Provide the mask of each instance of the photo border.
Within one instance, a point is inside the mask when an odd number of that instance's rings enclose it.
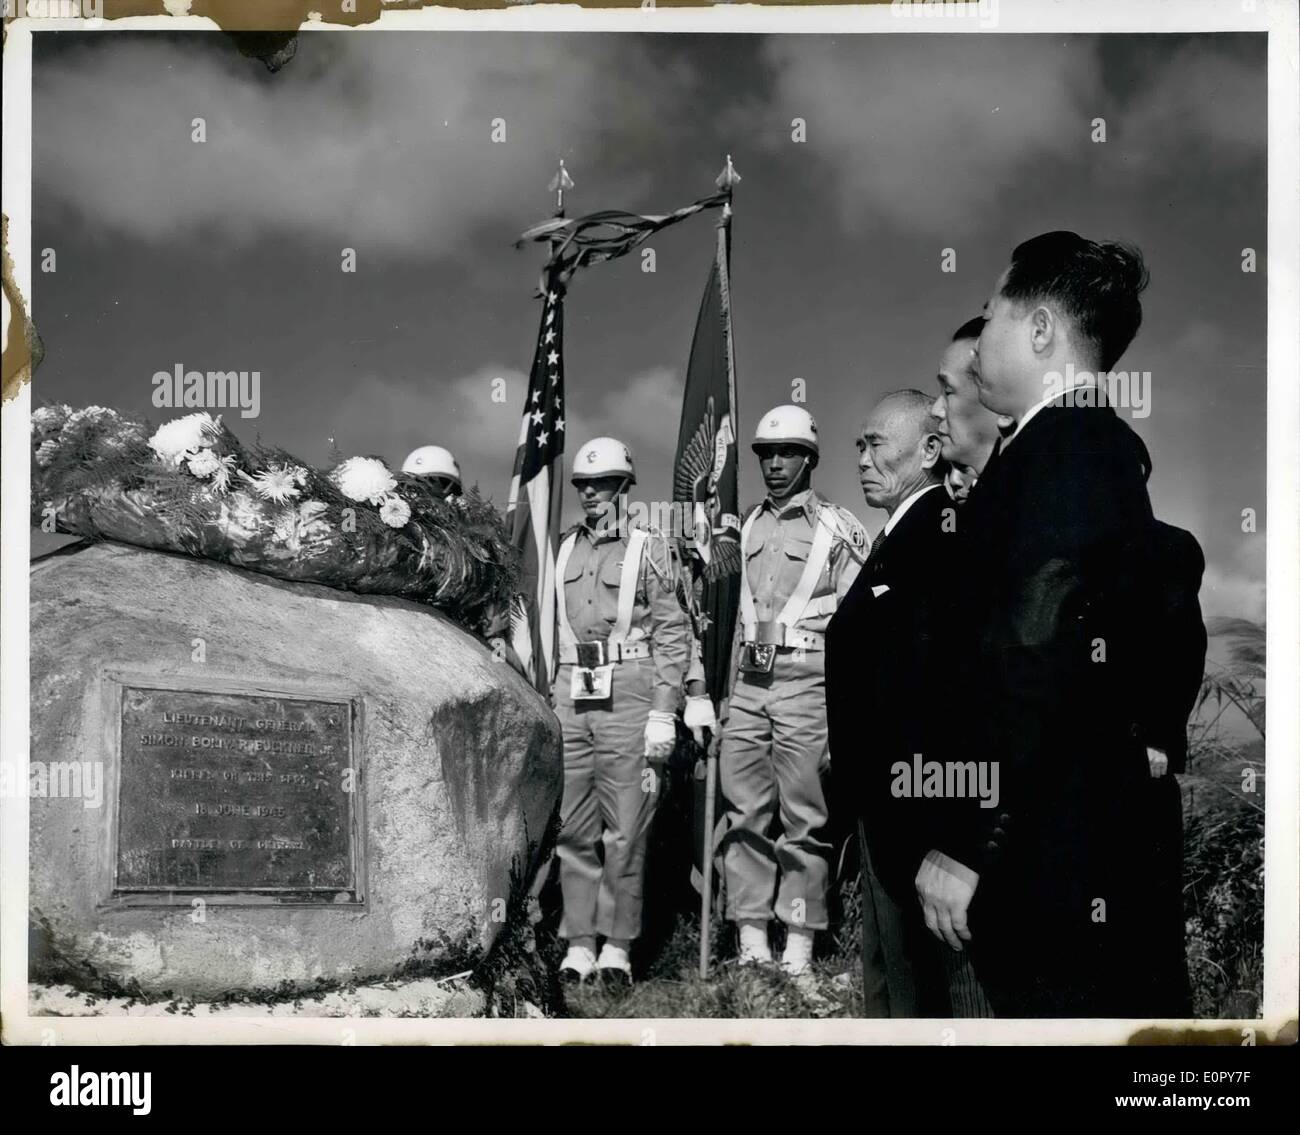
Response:
[[[111,1044],[567,1044],[755,1044],[1052,1045],[1295,1043],[1300,931],[1300,578],[1300,225],[1298,138],[1300,134],[1299,32],[1293,0],[1146,0],[1057,0],[1049,6],[1024,0],[997,0],[997,28],[982,30],[978,20],[899,18],[887,2],[866,6],[589,8],[515,5],[492,9],[385,10],[379,20],[354,27],[313,21],[303,32],[457,30],[891,34],[976,34],[1267,31],[1268,68],[1267,645],[1268,742],[1266,751],[1264,995],[1259,1019],[1186,1021],[1075,1020],[673,1019],[430,1019],[239,1016],[236,1008],[207,1018],[30,1016],[28,1003],[27,936],[29,822],[25,791],[0,799],[0,1006],[6,1043]],[[43,31],[219,31],[214,20],[193,15],[73,20],[28,17],[7,22],[4,56],[3,194],[6,223],[2,501],[0,537],[0,738],[6,783],[25,785],[29,740],[30,387],[23,303],[32,318],[31,34]],[[247,4],[207,4],[203,8],[247,11]]]

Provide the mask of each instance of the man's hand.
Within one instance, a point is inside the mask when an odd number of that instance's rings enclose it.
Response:
[[[650,711],[644,731],[645,743],[645,756],[650,759],[660,761],[665,760],[672,754],[676,740],[675,714],[660,711]]]
[[[1150,774],[1152,778],[1160,778],[1167,774],[1169,766],[1168,756],[1164,750],[1148,746],[1146,751],[1148,756]]]
[[[683,717],[684,724],[689,728],[697,746],[704,748],[704,730],[707,729],[714,733],[718,732],[718,725],[712,701],[707,695],[697,696],[691,695],[686,699]]]
[[[967,924],[967,912],[979,880],[979,874],[934,849],[925,856],[916,878],[915,885],[927,927],[933,935],[957,951],[963,950],[961,942],[970,940],[971,936]]]

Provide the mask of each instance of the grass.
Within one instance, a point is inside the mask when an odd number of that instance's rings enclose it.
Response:
[[[1209,661],[1190,737],[1188,771],[1182,782],[1185,826],[1184,915],[1195,1016],[1203,1019],[1256,1017],[1261,1010],[1263,986],[1265,638],[1264,627],[1241,619],[1218,619],[1207,622],[1208,632],[1227,648],[1226,661]],[[1230,733],[1222,726],[1227,709],[1234,710],[1247,727]]]
[[[774,969],[737,966],[733,929],[716,917],[710,978],[698,977],[700,927],[696,894],[680,882],[689,877],[691,782],[689,768],[679,765],[667,784],[649,855],[652,875],[647,881],[646,933],[633,952],[636,982],[628,992],[609,992],[597,985],[563,988],[556,978],[565,947],[555,936],[558,919],[554,893],[540,920],[506,934],[498,945],[492,1002],[501,1016],[537,1015],[594,1018],[797,1018],[861,1016],[860,899],[855,870],[835,889],[831,931],[819,935],[812,975],[795,982]],[[1197,1019],[1249,1019],[1258,1015],[1262,1004],[1264,859],[1263,850],[1264,726],[1262,628],[1237,619],[1210,628],[1231,644],[1228,663],[1209,665],[1192,731],[1187,774],[1181,778],[1185,826],[1184,909],[1188,962]],[[1239,711],[1248,732],[1229,733],[1221,726],[1225,706]]]
[[[861,973],[857,958],[832,955],[815,963],[808,977],[792,980],[774,966],[739,966],[735,960],[731,933],[722,934],[724,959],[712,961],[710,976],[702,980],[698,970],[700,926],[698,916],[682,915],[672,936],[646,972],[627,992],[607,991],[595,983],[569,988],[565,994],[567,1016],[589,1018],[780,1018],[849,1017],[861,1015]]]
[[[1256,792],[1242,792],[1243,771],[1262,767],[1262,740],[1249,744],[1202,752],[1183,784],[1185,839],[1184,911],[1195,1014],[1198,1018],[1250,1018],[1258,1015],[1262,1001],[1264,864],[1262,771],[1256,775]]]

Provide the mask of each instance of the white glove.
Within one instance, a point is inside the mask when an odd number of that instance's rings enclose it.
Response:
[[[644,731],[645,741],[645,756],[653,760],[664,760],[670,756],[676,744],[675,715],[662,711],[650,711]]]
[[[715,734],[719,729],[712,701],[707,695],[687,696],[683,717],[684,724],[689,728],[696,743],[700,747],[704,746],[703,730],[708,729]]]
[[[1169,764],[1167,753],[1161,749],[1147,746],[1150,776],[1156,779],[1164,776],[1168,773]]]

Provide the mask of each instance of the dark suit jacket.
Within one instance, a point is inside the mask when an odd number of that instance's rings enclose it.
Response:
[[[1128,568],[1124,554],[1154,524],[1145,483],[1150,461],[1139,439],[1109,408],[1050,406],[1040,411],[985,469],[962,513],[962,624],[951,652],[968,663],[959,686],[971,700],[960,715],[982,725],[965,747],[999,766],[1001,805],[992,811],[968,806],[950,815],[937,847],[981,874],[969,915],[975,962],[998,1016],[1161,1016],[1176,984],[1165,962],[1149,959],[1153,909],[1171,910],[1169,903],[1152,904],[1146,890],[1169,834],[1154,817],[1146,750],[1151,686],[1134,673],[1140,612],[1125,608],[1124,591],[1113,586]]]
[[[828,626],[826,637],[827,713],[833,772],[831,807],[842,820],[851,816],[864,846],[862,879],[864,1010],[868,1017],[927,1017],[952,1015],[937,946],[922,923],[914,886],[918,865],[934,838],[929,832],[933,802],[898,798],[892,793],[894,763],[910,764],[914,753],[929,753],[929,726],[936,718],[935,644],[940,571],[948,566],[955,539],[956,505],[939,485],[914,501],[862,570]]]
[[[914,501],[856,579],[828,626],[826,641],[827,717],[838,804],[864,823],[875,873],[901,907],[916,907],[914,881],[919,863],[931,844],[927,825],[932,810],[922,802],[896,798],[891,791],[896,761],[910,765],[914,754],[930,755],[930,733],[942,695],[935,667],[939,661],[935,648],[943,570],[951,570],[956,541],[956,506],[941,484]]]

